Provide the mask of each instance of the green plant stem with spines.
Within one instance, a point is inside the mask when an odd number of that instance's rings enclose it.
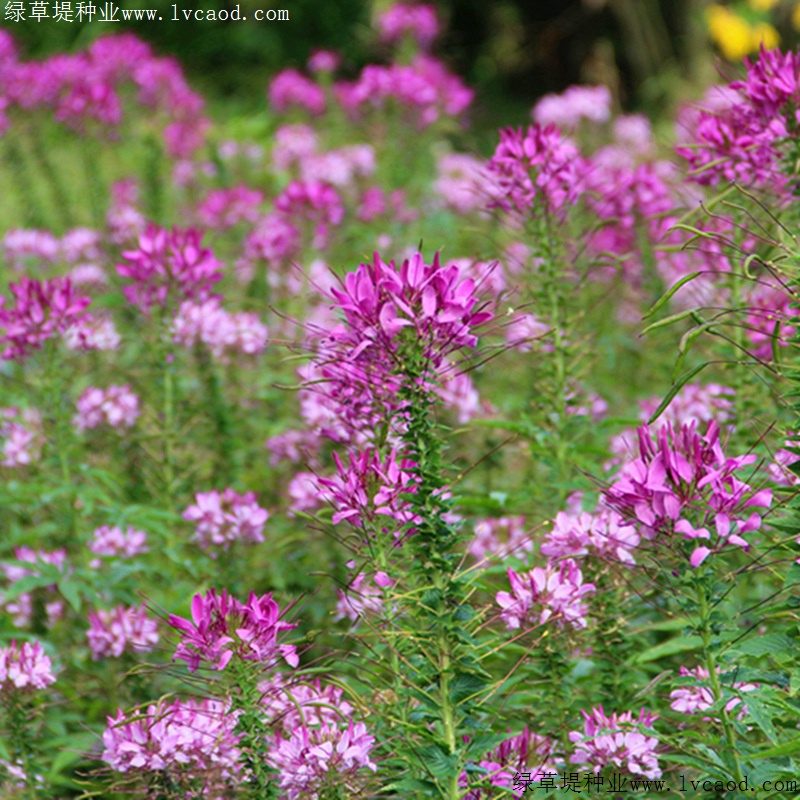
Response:
[[[411,525],[415,530],[404,546],[410,560],[407,566],[411,591],[399,597],[398,603],[405,606],[402,621],[409,627],[407,640],[415,653],[410,659],[420,664],[419,674],[420,688],[435,697],[437,721],[428,741],[444,752],[450,765],[447,774],[435,775],[441,796],[449,800],[457,800],[461,795],[459,779],[466,761],[466,746],[460,733],[462,724],[471,716],[479,702],[477,698],[467,698],[456,705],[452,695],[454,678],[467,670],[462,635],[471,633],[465,626],[463,608],[468,602],[463,583],[456,575],[457,563],[453,555],[454,547],[460,540],[458,529],[442,518],[453,503],[441,496],[444,485],[441,439],[433,416],[434,398],[430,384],[434,378],[432,366],[420,343],[414,340],[399,350],[398,359],[401,386],[399,393],[407,419],[407,429],[403,437],[406,448],[403,454],[415,462],[416,492],[407,494],[407,499],[418,520]]]
[[[10,748],[11,764],[17,763],[23,769],[27,779],[20,795],[21,800],[36,800],[37,794],[35,783],[35,777],[40,771],[35,758],[34,740],[31,728],[31,708],[26,709],[18,692],[13,690],[5,690],[0,706],[3,710],[9,736],[7,741]]]
[[[258,684],[263,675],[257,662],[248,662],[235,658],[230,665],[230,672],[233,677],[231,697],[231,707],[233,712],[239,712],[235,732],[240,735],[241,762],[250,773],[252,779],[246,784],[248,797],[252,800],[275,800],[278,796],[275,780],[277,773],[266,761],[268,728],[264,718],[264,711],[260,704],[261,693]]]

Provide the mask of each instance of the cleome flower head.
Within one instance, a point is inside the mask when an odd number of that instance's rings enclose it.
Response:
[[[0,648],[0,695],[14,690],[28,692],[38,689],[44,689],[55,681],[50,658],[44,652],[40,642],[24,642],[20,647],[13,639],[9,647]]]
[[[357,270],[348,274],[342,288],[331,290],[339,309],[344,313],[353,341],[349,357],[354,358],[367,348],[379,346],[396,352],[399,338],[406,327],[412,329],[438,363],[443,356],[463,347],[475,347],[478,342],[474,330],[492,318],[492,314],[478,304],[475,282],[472,278],[463,279],[457,265],[442,266],[437,252],[431,265],[426,264],[421,254],[417,253],[397,267],[393,260],[386,264],[376,252],[372,264],[361,264]]]
[[[596,775],[605,767],[625,768],[631,773],[653,779],[662,776],[655,750],[658,745],[658,739],[645,733],[641,729],[650,729],[657,717],[642,709],[637,720],[633,718],[632,712],[605,714],[602,706],[596,706],[588,715],[584,710],[584,731],[571,731],[568,738],[578,746],[570,760],[574,764],[589,764]]]
[[[700,433],[695,422],[675,427],[666,422],[653,436],[647,424],[638,429],[639,456],[623,466],[614,482],[605,493],[605,502],[636,526],[645,538],[653,540],[660,536],[678,533],[688,540],[701,539],[710,544],[696,547],[690,555],[690,565],[695,569],[712,553],[732,544],[748,550],[750,545],[742,535],[759,529],[762,523],[761,514],[750,510],[754,507],[768,508],[771,503],[771,492],[767,489],[756,491],[736,474],[757,460],[754,453],[730,458],[724,454],[719,438],[719,425],[713,419],[707,426],[705,435]],[[708,530],[713,526],[716,537]]]
[[[277,643],[278,634],[297,627],[280,619],[280,609],[270,593],[259,597],[252,591],[245,605],[230,596],[225,589],[219,594],[212,588],[203,595],[194,595],[191,608],[191,621],[175,615],[169,615],[168,624],[179,632],[181,637],[174,658],[186,661],[190,671],[195,672],[202,663],[215,670],[224,670],[234,658],[270,665],[280,656],[292,667],[296,667],[299,662],[294,645]]]
[[[169,231],[150,224],[140,236],[138,249],[125,251],[121,254],[127,263],[117,264],[117,273],[133,282],[123,289],[126,299],[146,314],[153,305],[166,306],[171,299],[206,299],[210,294],[212,286],[222,278],[222,264],[214,256],[211,250],[201,246],[202,233],[194,229],[183,230],[176,228]]]
[[[215,490],[195,495],[195,504],[188,507],[183,515],[184,520],[197,523],[194,538],[205,551],[220,548],[227,550],[232,543],[238,540],[260,543],[264,541],[263,532],[264,526],[269,517],[269,513],[257,504],[255,494],[251,492],[239,494],[229,487],[221,493]]]
[[[362,722],[355,723],[350,719],[348,726],[343,728],[335,724],[327,723],[313,727],[302,725],[295,728],[288,737],[278,736],[269,756],[269,761],[280,773],[279,782],[288,799],[309,798],[313,800],[330,795],[324,790],[334,787],[344,789],[343,796],[356,796],[364,780],[359,773],[363,768],[376,772],[377,767],[369,758],[375,740]]]
[[[1,354],[3,359],[22,361],[34,350],[40,349],[44,341],[64,332],[84,316],[84,311],[90,302],[90,298],[77,295],[69,278],[56,278],[42,282],[22,276],[18,284],[11,284],[10,289],[16,301],[14,308],[0,308],[0,345],[6,345]]]
[[[595,584],[584,584],[581,571],[573,559],[568,558],[555,565],[551,564],[544,568],[536,568],[523,576],[508,568],[508,575],[512,592],[500,591],[495,597],[502,610],[501,616],[510,631],[524,626],[532,627],[553,620],[561,627],[568,624],[577,629],[587,628],[586,605],[583,601],[584,597],[595,592]]]

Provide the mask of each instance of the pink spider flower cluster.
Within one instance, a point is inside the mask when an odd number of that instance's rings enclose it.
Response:
[[[500,142],[486,167],[497,186],[497,191],[502,197],[489,205],[526,213],[533,209],[538,209],[547,214],[562,214],[568,206],[576,204],[583,188],[586,165],[576,146],[553,125],[542,126],[537,123],[525,131],[521,128],[515,129],[508,128],[500,131]]]
[[[357,796],[364,785],[363,769],[376,772],[377,766],[370,757],[375,741],[363,722],[354,722],[351,718],[346,728],[334,723],[325,723],[315,726],[300,725],[285,736],[277,736],[268,756],[268,761],[279,773],[279,788],[285,792],[287,800],[298,800],[302,798],[317,800],[325,795],[325,790],[335,786],[346,796]]]
[[[271,81],[268,91],[268,95],[270,106],[274,111],[281,113],[293,107],[303,108],[313,115],[320,115],[324,113],[327,105],[323,88],[295,69],[287,69],[278,73]]]
[[[640,537],[634,525],[628,522],[617,513],[609,509],[600,508],[596,514],[583,513],[575,514],[559,512],[553,521],[553,527],[546,536],[540,548],[542,554],[551,559],[586,556],[590,554],[606,560],[631,566],[635,564],[634,552],[640,541]]]
[[[384,571],[379,571],[370,576],[365,573],[359,573],[352,579],[344,590],[337,589],[338,601],[336,607],[336,619],[348,618],[354,623],[362,617],[380,615],[384,610],[384,600],[387,589],[396,583]]]
[[[193,539],[204,549],[209,550],[217,548],[227,550],[234,541],[246,541],[259,543],[264,541],[263,532],[264,526],[269,518],[269,513],[257,504],[255,493],[251,492],[240,494],[228,487],[221,493],[217,490],[195,494],[195,504],[188,507],[182,517],[187,521],[195,523],[195,533]]]
[[[319,478],[319,483],[326,492],[334,509],[332,523],[337,524],[345,520],[359,529],[377,521],[377,517],[384,516],[394,521],[395,536],[400,538],[402,527],[417,520],[408,501],[402,496],[416,491],[416,480],[412,470],[415,465],[393,450],[383,458],[375,448],[368,448],[362,451],[350,453],[349,464],[345,465],[335,452],[334,457],[337,467],[337,474],[330,478]]]
[[[52,670],[52,663],[49,657],[45,653],[40,642],[36,641],[32,643],[27,641],[19,645],[13,639],[9,647],[0,647],[0,695],[15,691],[30,692],[45,688],[55,682],[56,678]]]
[[[175,228],[171,231],[150,224],[140,236],[137,249],[123,251],[124,263],[117,264],[117,272],[132,283],[122,289],[128,301],[147,314],[154,305],[165,307],[171,302],[189,299],[202,300],[208,297],[214,284],[222,278],[222,264],[215,257],[211,250],[202,246],[202,233],[194,229],[183,230]]]
[[[502,591],[497,593],[496,600],[501,609],[500,615],[509,630],[515,630],[522,627],[533,628],[551,621],[562,627],[568,625],[576,629],[586,628],[588,609],[584,599],[597,590],[593,583],[584,583],[581,570],[573,559],[567,558],[557,564],[550,564],[543,568],[538,567],[525,574],[519,574],[509,567],[508,574],[512,592]]]
[[[152,650],[159,640],[157,622],[148,617],[146,606],[132,607],[119,606],[109,611],[101,610],[89,612],[88,618],[90,625],[87,636],[94,660],[110,657],[119,657],[126,651],[140,652]]]
[[[611,115],[611,93],[605,85],[589,86],[572,85],[561,94],[549,94],[540,98],[532,110],[533,120],[541,125],[553,124],[566,129],[576,128],[583,119],[598,124],[608,122]]]
[[[503,741],[492,751],[477,763],[485,772],[484,781],[488,775],[490,786],[510,790],[519,787],[519,775],[523,774],[533,782],[538,783],[544,775],[559,773],[560,760],[555,754],[555,743],[548,737],[533,733],[526,725],[521,733]],[[473,789],[466,794],[464,800],[480,800],[493,796],[480,789]],[[460,785],[465,786],[469,785],[469,772],[461,774]]]
[[[573,764],[588,764],[597,775],[606,767],[625,768],[629,773],[655,779],[661,776],[657,753],[658,739],[654,736],[649,736],[641,729],[650,730],[658,717],[642,709],[635,720],[632,712],[606,714],[602,706],[597,706],[589,713],[582,711],[584,719],[584,729],[570,732],[569,739],[578,746],[570,759]]]
[[[97,316],[86,314],[83,318],[70,325],[63,334],[63,340],[69,349],[81,351],[105,351],[116,350],[121,342],[121,338],[113,322],[108,316],[102,315]]]
[[[148,552],[147,539],[147,534],[130,526],[124,532],[119,526],[102,526],[94,530],[92,539],[88,544],[89,549],[98,556],[129,558],[137,555]],[[92,566],[99,565],[99,561],[93,562]]]
[[[199,205],[197,210],[200,220],[205,227],[221,230],[227,230],[242,222],[254,223],[259,215],[258,207],[264,202],[264,196],[262,192],[252,189],[242,183],[229,189],[221,189],[210,191],[206,197]]]
[[[354,712],[353,706],[345,700],[343,690],[331,684],[323,685],[318,677],[314,681],[300,682],[289,681],[282,674],[277,674],[259,684],[260,704],[270,722],[278,724],[285,735],[303,725],[337,725],[350,719]]]
[[[676,533],[688,540],[701,540],[711,545],[699,544],[691,551],[689,563],[695,569],[713,552],[718,552],[728,545],[736,545],[748,551],[749,543],[742,536],[760,528],[763,519],[752,507],[769,508],[772,497],[770,489],[755,490],[736,475],[758,459],[754,454],[726,458],[719,440],[719,425],[711,420],[704,434],[700,434],[695,423],[674,428],[669,422],[661,426],[654,435],[646,425],[638,429],[639,456],[623,466],[615,480],[605,493],[605,501],[626,519],[634,523],[645,538],[655,540]],[[712,525],[716,534],[715,538],[707,527]]]
[[[336,97],[345,110],[354,118],[360,117],[368,110],[384,114],[390,105],[403,111],[411,123],[423,129],[437,122],[442,116],[457,117],[467,109],[473,100],[474,93],[455,75],[449,72],[443,63],[429,55],[420,53],[416,55],[409,64],[367,65],[355,82],[337,82],[334,87]]]
[[[213,670],[224,670],[235,659],[270,665],[280,656],[291,666],[296,667],[299,662],[294,645],[278,643],[278,636],[297,626],[281,619],[280,608],[269,593],[260,597],[251,592],[246,603],[239,602],[224,590],[218,595],[212,587],[205,595],[197,594],[192,600],[190,621],[175,615],[169,615],[168,623],[181,635],[174,659],[186,660],[190,672],[195,672],[202,664]]]
[[[493,558],[504,558],[510,555],[520,556],[524,552],[531,552],[533,548],[533,540],[525,526],[524,518],[520,516],[479,520],[475,523],[473,539],[468,546],[468,551],[475,559],[482,560]]]
[[[417,253],[397,267],[393,260],[386,264],[376,252],[372,263],[360,265],[356,271],[348,274],[341,289],[331,289],[337,305],[345,316],[351,341],[342,341],[352,346],[347,357],[355,359],[368,348],[384,349],[397,353],[399,340],[407,335],[405,329],[410,329],[425,348],[427,355],[437,367],[443,357],[461,348],[474,348],[477,343],[476,329],[492,318],[492,314],[481,305],[475,291],[475,281],[471,278],[463,279],[457,266],[443,266],[437,252],[432,264],[426,264],[421,254]]]
[[[134,426],[140,414],[139,399],[128,384],[123,385],[112,385],[103,390],[97,387],[89,387],[81,395],[77,403],[77,413],[74,418],[73,423],[78,430],[83,431],[105,426],[117,429],[130,428]]]
[[[44,440],[42,429],[42,421],[40,413],[34,409],[20,409],[12,407],[0,409],[0,451],[2,455],[1,466],[16,468],[25,467],[38,461],[41,457],[41,453]]]
[[[794,52],[782,53],[778,50],[766,50],[763,46],[755,62],[745,59],[746,79],[733,82],[709,104],[710,108],[701,110],[691,118],[688,141],[675,149],[686,160],[691,168],[690,179],[705,185],[736,182],[778,192],[786,189],[792,164],[783,161],[788,154],[786,145],[793,139],[798,129],[797,107],[800,100],[800,57]]]
[[[268,339],[268,330],[255,313],[243,312],[228,312],[222,309],[217,298],[211,298],[201,302],[187,301],[182,303],[172,323],[172,331],[173,341],[187,347],[192,347],[198,343],[202,343],[216,359],[225,362],[234,354],[255,355],[262,352],[266,347]]]
[[[406,37],[411,37],[422,49],[427,49],[433,44],[439,33],[439,26],[435,7],[430,5],[403,3],[395,3],[377,17],[376,22],[381,41],[388,44],[398,43]]]
[[[5,345],[1,356],[7,360],[23,361],[35,350],[40,349],[45,341],[63,333],[81,318],[90,302],[90,298],[78,295],[68,278],[56,278],[42,282],[22,276],[19,283],[9,285],[15,300],[14,308],[0,308],[0,345]]]
[[[208,699],[189,699],[150,705],[144,714],[140,712],[128,717],[119,709],[116,715],[107,719],[107,727],[103,734],[104,749],[100,758],[118,772],[170,771],[174,775],[183,773],[192,776],[203,776],[219,791],[228,780],[235,784],[241,769],[240,764],[239,736],[235,732],[238,714],[221,701]]]
[[[709,709],[714,703],[714,697],[710,684],[710,674],[707,668],[700,666],[691,669],[681,666],[679,672],[680,677],[686,679],[693,678],[694,682],[683,685],[670,692],[670,706],[673,710],[686,714],[691,714]],[[733,697],[725,705],[725,712],[730,713],[739,706],[738,718],[741,719],[747,715],[747,708],[739,697]],[[759,688],[758,684],[740,681],[729,684],[732,690],[738,692],[751,692]],[[717,675],[722,671],[717,666]]]

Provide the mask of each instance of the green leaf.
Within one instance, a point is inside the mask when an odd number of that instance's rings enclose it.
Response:
[[[643,320],[651,317],[665,305],[669,302],[669,301],[681,287],[698,277],[702,272],[698,271],[685,276],[678,281],[660,298],[647,311],[643,316]]]
[[[59,591],[69,603],[71,608],[77,613],[80,612],[82,603],[81,599],[80,584],[66,577],[57,584]]]
[[[792,755],[796,753],[800,752],[800,737],[772,747],[750,756],[754,759],[774,758]]]
[[[774,656],[796,651],[797,647],[796,641],[782,633],[772,633],[761,636],[758,636],[744,640],[733,647],[731,651],[743,655],[749,655],[758,657],[769,654]]]
[[[447,753],[441,746],[434,744],[430,744],[418,749],[417,754],[419,759],[435,778],[441,780],[445,780],[452,776],[453,772],[458,769],[459,763],[459,758],[454,754]]]
[[[687,383],[699,373],[708,365],[708,361],[695,367],[684,374],[670,389],[665,397],[648,421],[648,424],[652,424],[657,419],[683,387]]]
[[[453,704],[457,706],[470,699],[477,700],[478,696],[485,691],[488,687],[487,681],[472,674],[460,673],[455,676],[451,686],[450,697]]]
[[[629,663],[636,664],[646,663],[679,653],[700,649],[703,645],[702,637],[695,635],[676,637],[649,648],[630,659]]]

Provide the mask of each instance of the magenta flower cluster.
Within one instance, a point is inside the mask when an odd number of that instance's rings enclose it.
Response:
[[[279,635],[297,626],[282,620],[280,608],[269,593],[260,597],[252,592],[244,604],[229,596],[225,589],[218,595],[212,587],[205,595],[195,594],[191,605],[191,621],[175,615],[169,615],[168,622],[181,636],[174,658],[186,661],[190,671],[195,672],[201,665],[214,670],[224,670],[234,658],[272,666],[279,656],[295,668],[299,662],[294,645],[277,643]]]
[[[376,23],[381,39],[384,43],[391,44],[400,42],[407,36],[413,39],[420,47],[427,49],[432,45],[439,33],[439,27],[435,7],[431,5],[400,3],[395,3],[377,17]]]
[[[122,255],[126,262],[117,264],[117,272],[132,283],[122,288],[127,300],[146,314],[154,305],[162,307],[188,299],[204,300],[208,297],[214,284],[222,279],[222,264],[214,256],[210,249],[201,246],[202,234],[194,229],[183,230],[175,228],[171,231],[150,224],[140,236],[137,249],[124,251]]]
[[[2,355],[3,359],[22,361],[35,350],[40,349],[45,341],[65,332],[68,327],[80,319],[90,302],[90,298],[78,295],[68,278],[56,278],[42,282],[23,276],[19,283],[9,285],[15,300],[14,308],[0,308],[0,344],[5,346]]]
[[[708,424],[705,434],[700,434],[695,423],[675,428],[669,423],[664,424],[653,434],[647,425],[638,428],[639,456],[623,466],[615,480],[605,493],[606,502],[626,519],[634,523],[645,538],[659,542],[662,538],[680,533],[686,540],[700,540],[688,556],[691,567],[698,567],[712,552],[718,552],[730,544],[749,550],[749,544],[744,535],[761,528],[762,516],[751,508],[769,508],[773,496],[768,488],[756,491],[739,477],[743,469],[758,460],[755,454],[726,458],[719,440],[719,425],[713,421]],[[715,536],[708,529],[713,526]]]
[[[188,507],[182,517],[187,521],[195,523],[195,533],[193,538],[204,550],[220,549],[227,550],[234,541],[264,542],[263,530],[270,514],[258,505],[255,494],[251,492],[239,494],[229,487],[221,493],[216,490],[195,494],[195,504]]]
[[[582,189],[586,165],[576,146],[553,125],[543,126],[537,123],[526,130],[509,128],[500,131],[500,142],[486,167],[496,183],[502,198],[492,203],[508,211],[514,210],[525,213],[533,209],[539,209],[539,213],[558,214],[564,211],[567,206],[576,204]]]

